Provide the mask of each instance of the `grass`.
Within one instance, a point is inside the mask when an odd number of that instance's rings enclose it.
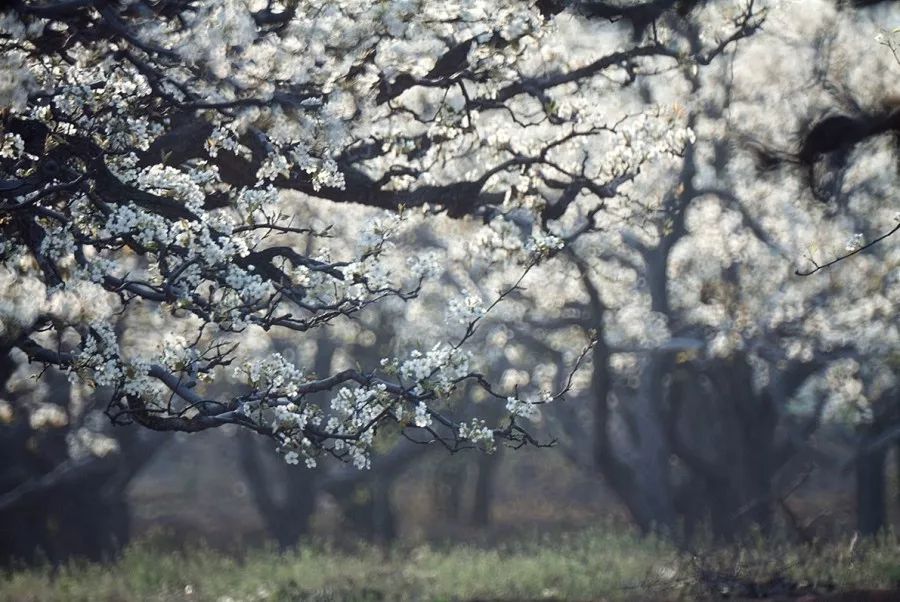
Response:
[[[322,544],[309,544],[284,554],[270,549],[249,550],[240,560],[200,546],[181,552],[168,551],[157,541],[149,540],[131,545],[114,564],[73,563],[57,569],[35,568],[6,572],[0,580],[0,599],[14,601],[214,601],[361,600],[460,601],[483,600],[660,600],[693,599],[707,591],[701,583],[701,575],[718,575],[762,581],[775,577],[845,589],[893,587],[900,579],[900,544],[894,535],[871,541],[812,547],[774,546],[760,542],[738,548],[713,550],[700,556],[680,552],[660,539],[637,537],[627,532],[597,530],[484,548],[468,546],[423,547],[385,552],[369,545],[346,551]]]

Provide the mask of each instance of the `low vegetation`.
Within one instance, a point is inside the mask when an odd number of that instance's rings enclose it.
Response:
[[[805,546],[753,543],[727,548],[709,548],[701,553],[680,551],[659,539],[638,537],[624,531],[595,531],[541,538],[489,548],[458,545],[416,547],[386,551],[370,546],[339,548],[325,544],[309,544],[288,552],[260,548],[238,558],[201,546],[173,552],[152,538],[130,546],[116,562],[105,564],[73,563],[60,568],[26,569],[4,573],[0,586],[0,599],[18,601],[114,601],[137,600],[171,601],[382,600],[463,601],[486,600],[690,600],[707,597],[784,597],[854,590],[890,589],[900,582],[900,540],[891,534],[878,539]]]

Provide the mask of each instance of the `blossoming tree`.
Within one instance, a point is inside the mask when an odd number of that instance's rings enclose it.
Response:
[[[635,183],[641,199],[654,211],[640,219],[634,202],[616,212],[608,208],[579,230],[546,278],[559,291],[566,282],[581,282],[582,288],[569,287],[570,295],[532,311],[533,322],[517,336],[561,355],[569,344],[593,329],[597,337],[586,397],[592,404],[556,408],[557,429],[567,430],[571,457],[585,456],[580,441],[594,437],[593,460],[643,528],[673,529],[679,521],[709,520],[716,535],[731,536],[744,525],[769,526],[779,505],[790,522],[790,505],[783,502],[789,465],[823,421],[851,423],[859,434],[860,529],[874,533],[878,520],[867,519],[884,477],[884,452],[897,407],[894,368],[899,339],[895,323],[897,249],[882,237],[896,230],[896,153],[887,122],[897,107],[882,107],[896,64],[891,54],[879,52],[877,41],[891,44],[868,14],[847,14],[831,3],[822,3],[816,20],[798,16],[799,4],[766,4],[769,27],[702,70],[676,73],[646,81],[645,98],[683,98],[697,141],[672,168],[646,169]],[[822,124],[838,111],[856,111],[853,119],[874,122],[864,137],[836,138],[810,152]],[[674,44],[700,45],[717,8],[710,6],[689,26],[670,15],[657,23],[657,31],[669,26]],[[783,148],[780,171],[759,163],[759,144]],[[844,261],[831,262],[880,239],[883,243]],[[785,91],[796,82],[804,82],[800,91]]]
[[[448,447],[541,444],[525,426],[579,382],[593,394],[595,453],[606,477],[634,496],[629,506],[642,524],[675,523],[669,463],[673,453],[709,482],[706,441],[684,446],[675,391],[680,374],[711,381],[739,366],[755,409],[762,403],[789,423],[784,378],[800,369],[798,388],[866,317],[840,310],[862,300],[834,291],[824,278],[786,287],[801,245],[844,239],[883,218],[861,183],[842,216],[795,205],[803,190],[756,177],[748,153],[734,153],[722,140],[735,131],[777,144],[797,115],[779,104],[784,121],[763,119],[758,108],[784,90],[752,79],[754,60],[734,53],[782,3],[481,1],[450,3],[404,0],[368,4],[313,0],[15,1],[0,15],[0,283],[0,353],[5,394],[0,419],[40,425],[68,422],[87,456],[103,455],[119,441],[79,427],[92,404],[31,404],[9,394],[12,375],[32,367],[67,376],[74,390],[91,392],[113,424],[189,433],[230,425],[267,436],[290,464],[313,466],[327,453],[367,468],[378,431]],[[377,359],[359,349],[337,369],[284,351],[339,327],[357,325],[377,309],[390,316],[400,351]],[[560,357],[558,368],[506,353],[508,333],[520,330],[503,320],[530,325],[522,329]],[[853,346],[881,392],[875,336]],[[736,505],[770,493],[770,473],[738,494]],[[444,272],[465,294],[447,300],[432,288]],[[632,432],[629,450],[633,466],[618,458],[613,432]],[[535,378],[490,378],[497,366],[521,369]],[[690,406],[725,394],[699,389],[685,395]],[[444,243],[424,253],[423,231]],[[892,260],[871,266],[883,284]],[[771,125],[775,131],[744,131],[745,123]],[[592,372],[573,373],[590,352]]]
[[[387,2],[371,8],[350,2],[19,2],[11,4],[0,20],[3,70],[0,210],[2,214],[3,354],[65,372],[72,382],[108,393],[107,416],[116,424],[138,424],[153,430],[191,432],[232,424],[272,437],[288,462],[313,465],[324,451],[366,467],[376,428],[388,421],[453,449],[505,439],[517,444],[534,442],[520,421],[563,392],[533,391],[530,397],[495,389],[478,370],[466,345],[484,316],[464,300],[457,306],[467,318],[455,336],[371,365],[318,375],[278,354],[255,355],[249,341],[275,329],[303,334],[355,315],[378,302],[412,300],[439,267],[433,259],[410,256],[405,270],[387,271],[388,257],[405,252],[393,244],[410,212],[482,217],[519,214],[518,272],[483,311],[487,311],[523,282],[531,268],[563,245],[560,238],[546,232],[546,222],[562,215],[582,190],[601,200],[611,198],[653,157],[681,152],[689,134],[678,113],[661,108],[638,115],[606,115],[595,99],[630,84],[651,57],[676,66],[703,63],[754,28],[752,22],[737,20],[728,37],[684,55],[657,40],[623,46],[620,40],[574,50],[566,47],[555,16],[563,6],[514,2],[474,3]],[[297,200],[370,205],[390,212],[354,235],[353,245],[329,245],[328,223],[316,226],[296,220]],[[480,387],[509,411],[501,425],[454,418],[452,397],[469,386]],[[133,315],[155,319],[154,332],[134,336]],[[311,394],[333,391],[328,404],[308,403]],[[589,27],[611,27],[604,12]],[[545,190],[561,192],[553,202],[542,202]]]

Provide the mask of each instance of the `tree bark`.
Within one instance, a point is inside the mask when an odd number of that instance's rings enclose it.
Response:
[[[101,457],[70,458],[65,436],[78,424],[59,428],[31,429],[25,408],[16,403],[15,396],[3,395],[14,403],[13,422],[0,425],[0,456],[5,461],[0,470],[0,558],[0,564],[44,562],[59,564],[75,557],[97,560],[111,559],[130,539],[130,526],[127,487],[151,459],[159,447],[163,437],[126,428],[112,429],[120,450]],[[47,377],[57,404],[67,408],[70,389],[67,381],[52,374]],[[5,390],[5,383],[16,366],[7,353],[0,356],[0,390]]]
[[[885,468],[887,451],[884,447],[873,451],[861,452],[855,463],[856,475],[856,496],[857,528],[862,535],[875,535],[885,527],[886,506]],[[864,437],[862,447],[864,448],[870,437]]]
[[[478,457],[477,466],[477,474],[473,496],[473,503],[471,521],[474,526],[481,527],[487,527],[491,521],[491,514],[495,492],[496,474],[500,464],[500,448],[493,455],[484,454]]]
[[[277,475],[274,480],[269,478],[258,448],[257,437],[253,432],[240,433],[240,460],[253,500],[264,523],[269,537],[276,541],[283,550],[296,545],[301,537],[308,533],[310,520],[315,509],[316,493],[316,482],[314,473],[305,467],[293,466],[282,462],[273,470]],[[285,487],[280,500],[273,489],[273,485]]]

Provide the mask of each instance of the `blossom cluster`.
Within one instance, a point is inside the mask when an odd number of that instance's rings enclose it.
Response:
[[[404,240],[412,206],[424,220],[438,213],[477,215],[489,224],[477,245],[498,261],[534,266],[563,248],[569,219],[590,202],[611,198],[652,159],[680,154],[694,137],[679,113],[658,108],[632,115],[625,106],[603,111],[593,99],[622,65],[603,66],[599,49],[579,64],[557,51],[567,32],[532,7],[513,0],[446,3],[394,0],[373,7],[347,1],[302,0],[291,10],[262,10],[259,2],[201,0],[176,7],[115,5],[101,11],[79,6],[59,12],[4,8],[0,14],[0,106],[0,219],[0,283],[13,292],[0,300],[0,342],[15,341],[34,359],[59,366],[75,381],[114,391],[107,412],[173,427],[238,423],[274,437],[288,462],[314,464],[323,449],[367,467],[377,426],[386,420],[429,431],[441,428],[464,440],[492,446],[496,433],[477,419],[459,423],[438,413],[467,379],[474,381],[475,353],[462,345],[491,307],[475,292],[447,302],[450,326],[469,326],[459,343],[441,335],[383,363],[384,381],[366,370],[323,376],[268,349],[277,332],[299,337],[326,325],[349,324],[371,305],[408,302],[448,268],[454,249],[420,253],[421,241]],[[574,210],[547,219],[547,187],[577,189]],[[358,220],[334,216],[332,203],[362,203],[388,211]],[[535,405],[510,397],[506,408],[513,417],[537,418]],[[73,451],[89,448],[102,439],[77,431],[70,437]],[[208,382],[241,390],[220,400]],[[330,402],[310,401],[310,392],[331,392]],[[65,50],[53,48],[61,36],[68,40]]]

